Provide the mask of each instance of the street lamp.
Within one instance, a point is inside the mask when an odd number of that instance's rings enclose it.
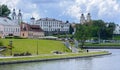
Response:
[[[101,33],[101,29],[99,29],[98,34],[98,40],[100,44]]]
[[[11,54],[12,57],[12,43],[14,42],[10,41],[9,40],[9,44],[11,51],[10,55]]]
[[[53,26],[49,25],[49,30],[48,34],[50,35],[51,31],[52,33],[51,27]]]
[[[38,40],[36,38],[37,42],[37,48],[36,51],[37,49],[36,53],[38,56]]]
[[[64,30],[64,28],[63,30],[64,26],[61,22],[61,31],[63,34]]]
[[[60,29],[58,27],[57,31],[57,35],[59,35]]]

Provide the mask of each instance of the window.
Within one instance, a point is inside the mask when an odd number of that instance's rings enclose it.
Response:
[[[13,34],[9,34],[9,36],[13,36]]]
[[[24,36],[24,33],[21,35]]]

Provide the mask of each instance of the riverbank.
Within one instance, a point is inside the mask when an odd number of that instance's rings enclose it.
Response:
[[[84,47],[82,48],[84,49],[120,49],[120,46],[86,46]]]
[[[108,55],[112,54],[106,51],[100,51],[98,52],[90,52],[86,53],[88,52],[80,53],[74,53],[60,54],[53,54],[45,55],[33,56],[29,56],[25,57],[27,56],[23,57],[14,57],[4,58],[0,58],[0,65],[9,64],[15,64],[22,63],[35,62],[49,61],[57,60],[68,59],[82,58],[92,57],[99,56]]]

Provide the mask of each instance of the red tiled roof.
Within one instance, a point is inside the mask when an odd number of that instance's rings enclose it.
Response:
[[[39,25],[32,25],[22,22],[21,26],[21,30],[24,31],[30,31],[39,32],[43,32],[43,31]],[[26,28],[23,28],[23,24],[24,26]]]

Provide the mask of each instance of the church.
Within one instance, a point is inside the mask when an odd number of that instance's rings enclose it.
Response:
[[[16,14],[15,9],[13,9],[12,18],[12,19],[15,23],[20,25],[22,21],[22,14],[20,9],[18,14]]]
[[[16,9],[13,9],[12,18],[11,19],[6,17],[0,17],[0,38],[4,38],[10,36],[20,36],[20,32],[21,30],[19,25],[22,21],[22,15],[20,9],[18,15],[16,15],[15,10]]]
[[[0,17],[0,38],[4,38],[8,36],[20,36],[20,26],[14,22],[14,21],[9,19],[6,17]]]
[[[86,17],[86,20],[84,14],[81,14],[80,20],[80,24],[83,24],[91,21],[91,16],[89,12]]]
[[[76,31],[76,26],[80,24],[90,23],[91,19],[91,17],[90,13],[87,13],[86,18],[83,13],[82,13],[80,17],[80,23],[76,24],[75,23],[71,24],[71,25],[74,30],[74,32],[72,34],[74,35]]]
[[[32,25],[26,24],[26,27],[30,28],[29,29],[25,31],[23,31],[21,27],[22,23],[24,23],[22,20],[22,14],[20,9],[17,15],[15,10],[14,8],[11,14],[11,19],[6,17],[0,17],[0,38],[4,38],[12,36],[13,37],[14,36],[18,36],[26,38],[35,38],[39,37],[44,36],[44,34],[43,29],[42,31],[39,25],[34,26]],[[23,33],[26,32],[25,34],[26,36],[23,36]],[[28,31],[28,34],[26,34],[27,33]]]

